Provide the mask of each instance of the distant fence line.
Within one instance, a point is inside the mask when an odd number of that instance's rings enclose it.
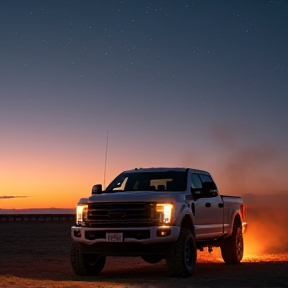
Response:
[[[48,222],[52,222],[66,221],[75,222],[75,214],[0,214],[0,222],[16,222],[29,221]]]

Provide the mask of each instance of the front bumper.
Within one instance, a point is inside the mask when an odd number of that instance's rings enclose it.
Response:
[[[80,244],[89,245],[93,245],[99,243],[108,243],[112,245],[117,243],[112,242],[108,242],[106,237],[107,233],[122,233],[123,237],[122,242],[117,242],[118,246],[124,243],[147,244],[154,244],[166,242],[176,242],[180,232],[180,227],[176,226],[160,226],[144,227],[140,227],[106,228],[94,228],[78,226],[71,226],[71,236],[74,241]]]

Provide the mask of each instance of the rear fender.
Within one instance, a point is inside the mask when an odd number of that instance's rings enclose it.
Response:
[[[230,218],[229,226],[227,228],[227,233],[229,236],[232,235],[234,226],[242,228],[242,233],[243,231],[243,222],[244,224],[241,212],[241,210],[238,206],[236,209],[236,206],[234,210],[233,208],[231,215],[232,214]],[[244,231],[245,233],[245,228]]]

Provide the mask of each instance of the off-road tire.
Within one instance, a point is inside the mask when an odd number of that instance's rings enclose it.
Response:
[[[145,255],[141,256],[142,259],[148,263],[153,264],[159,263],[164,257],[160,255]]]
[[[195,240],[190,230],[186,229],[181,229],[179,236],[171,252],[167,254],[166,261],[167,265],[170,276],[175,277],[187,277],[193,275],[196,266],[197,256],[197,251],[196,247]]]
[[[242,231],[241,227],[233,227],[233,232],[231,236],[225,240],[223,242],[220,247],[222,257],[226,265],[227,264],[239,264],[243,258],[244,246]]]
[[[79,245],[73,241],[72,241],[70,253],[70,259],[73,269],[76,274],[81,276],[94,275],[98,275],[103,269],[105,265],[106,259],[106,257],[92,254],[83,254],[80,252]]]

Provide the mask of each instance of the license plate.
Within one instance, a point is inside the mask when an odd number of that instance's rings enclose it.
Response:
[[[123,242],[123,233],[106,233],[106,241],[109,242]]]

